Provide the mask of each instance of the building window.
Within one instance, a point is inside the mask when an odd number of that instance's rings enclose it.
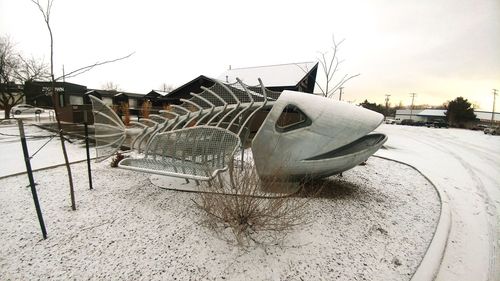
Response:
[[[108,106],[112,106],[113,105],[113,101],[112,98],[108,97],[103,97],[102,100],[104,104]]]
[[[293,105],[287,105],[283,110],[276,123],[276,130],[279,132],[287,132],[306,127],[312,124],[312,122],[297,106]]]
[[[133,98],[130,98],[129,101],[129,108],[137,108],[137,100]]]
[[[69,101],[71,105],[83,105],[83,98],[82,96],[78,96],[70,95]]]

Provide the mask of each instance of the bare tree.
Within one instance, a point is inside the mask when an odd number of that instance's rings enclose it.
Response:
[[[31,82],[37,80],[46,80],[50,78],[50,75],[48,69],[48,64],[41,60],[36,59],[32,56],[28,58],[24,58],[24,57],[18,54],[20,65],[15,74],[18,80],[22,83],[27,82]]]
[[[5,117],[6,119],[10,118],[10,111],[13,106],[23,101],[24,93],[19,85],[29,81],[44,79],[48,79],[48,69],[47,64],[40,60],[35,59],[34,57],[26,58],[14,50],[14,45],[8,36],[2,36],[0,39],[0,105],[5,111]]]
[[[54,104],[55,114],[59,132],[59,137],[67,171],[70,191],[71,203],[72,210],[76,210],[76,205],[75,201],[74,190],[71,167],[70,166],[65,144],[65,140],[59,116],[59,93],[55,89],[55,84],[56,80],[54,74],[54,43],[52,30],[50,24],[50,16],[53,0],[48,0],[45,9],[38,0],[31,0],[38,8],[42,15],[50,36],[50,67],[51,89],[51,93],[53,104]]]
[[[14,86],[14,78],[15,70],[18,66],[19,62],[15,53],[13,46],[9,37],[0,37],[0,104],[5,110],[5,117],[6,119],[10,118],[10,110],[12,106],[18,103],[22,100],[22,96],[16,93]]]
[[[173,85],[169,84],[168,84],[164,82],[164,83],[161,84],[160,89],[161,91],[166,92],[170,92],[174,89]]]
[[[117,61],[130,57],[133,53],[120,58],[99,62],[86,66],[77,69],[55,79],[54,70],[54,41],[52,29],[50,23],[50,18],[53,0],[47,0],[45,6],[42,5],[39,0],[31,0],[39,10],[42,16],[49,33],[50,41],[50,76],[52,84],[51,89],[51,95],[54,106],[56,119],[58,127],[60,140],[63,154],[68,175],[69,184],[71,201],[71,206],[73,210],[76,210],[73,182],[71,169],[65,145],[65,140],[59,116],[60,101],[59,94],[55,89],[55,84],[58,79],[74,77],[90,70],[97,66],[98,66]]]
[[[339,67],[343,60],[338,59],[338,53],[341,45],[345,40],[344,38],[338,43],[332,34],[332,45],[329,50],[319,53],[319,57],[317,58],[321,66],[321,73],[324,75],[325,81],[323,85],[316,80],[316,84],[321,92],[321,95],[325,97],[331,97],[338,91],[342,88],[345,83],[355,77],[359,76],[359,73],[354,75],[346,74],[337,79],[337,74],[340,69]],[[309,70],[302,67],[298,65],[306,74]]]
[[[114,91],[118,91],[119,89],[119,88],[118,84],[115,83],[111,81],[109,81],[107,82],[101,86],[103,90]]]

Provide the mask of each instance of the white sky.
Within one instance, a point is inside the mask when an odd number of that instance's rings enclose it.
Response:
[[[135,51],[133,57],[117,63],[100,67],[68,81],[85,85],[91,88],[99,88],[109,81],[116,83],[122,91],[146,93],[164,83],[179,86],[201,74],[216,78],[230,66],[234,68],[315,60],[319,51],[327,50],[331,45],[332,33],[338,39],[346,38],[340,50],[340,58],[345,60],[339,75],[361,73],[360,77],[351,80],[345,87],[343,99],[359,103],[365,99],[382,103],[386,94],[391,94],[391,103],[411,103],[410,92],[417,93],[415,103],[439,104],[459,96],[464,96],[485,110],[492,109],[492,88],[500,89],[500,0],[481,0],[475,1],[453,0],[392,1],[388,0],[331,1],[225,1],[204,1],[184,0],[180,1],[76,0],[55,0],[51,20],[55,38],[55,71],[61,76],[64,63],[66,72],[95,62],[122,56]],[[49,46],[48,33],[38,10],[29,0],[0,0],[0,35],[9,35],[23,54],[49,58]]]

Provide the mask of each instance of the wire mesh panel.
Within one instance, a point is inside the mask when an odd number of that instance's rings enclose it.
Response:
[[[212,178],[219,172],[227,169],[228,165],[232,162],[233,155],[240,143],[239,136],[222,128],[203,126],[196,127],[156,134],[151,141],[148,147],[147,153],[144,158],[138,159],[134,159],[128,158],[121,161],[118,165],[123,168],[153,173],[173,176],[194,179],[207,180]]]

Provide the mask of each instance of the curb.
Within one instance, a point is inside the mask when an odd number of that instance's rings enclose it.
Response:
[[[407,166],[415,170],[425,178],[433,186],[437,193],[441,203],[441,207],[439,219],[433,236],[431,242],[428,246],[424,256],[410,280],[415,281],[425,281],[434,280],[439,272],[446,249],[451,228],[451,213],[448,196],[445,191],[438,188],[428,177],[415,167],[407,163],[393,159],[381,156],[373,155],[375,157],[399,163]]]

